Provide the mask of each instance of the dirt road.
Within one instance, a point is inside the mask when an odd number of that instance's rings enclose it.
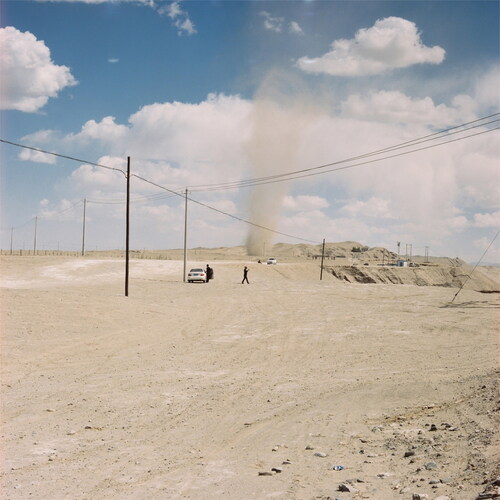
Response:
[[[98,499],[242,499],[411,498],[414,493],[468,500],[478,497],[494,477],[497,414],[494,370],[498,369],[498,296],[464,290],[450,307],[454,289],[400,285],[366,285],[343,283],[326,274],[320,282],[318,265],[307,262],[269,266],[246,262],[211,262],[216,278],[208,284],[182,283],[182,261],[132,261],[129,297],[123,297],[123,263],[118,260],[2,257],[2,488],[5,498]],[[249,265],[249,285],[241,285],[243,265]]]

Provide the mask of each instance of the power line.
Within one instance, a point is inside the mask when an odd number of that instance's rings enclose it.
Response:
[[[375,151],[318,166],[275,175],[218,184],[211,184],[192,186],[192,191],[212,191],[232,189],[247,187],[269,183],[296,179],[303,177],[300,174],[322,169],[332,166],[352,162],[361,159],[398,150],[447,137],[442,135],[456,129],[496,116],[500,113],[496,113],[487,117],[460,125],[449,129],[391,146]],[[374,162],[420,151],[441,145],[462,140],[499,129],[498,127],[475,134],[471,134],[454,140],[446,141],[436,144],[403,152],[398,155],[394,155],[372,160]],[[500,119],[492,120],[491,121],[453,132],[448,136],[462,133],[500,121]],[[332,169],[317,173],[317,175],[343,169],[352,168],[369,163],[371,162],[363,162],[357,164],[337,169]],[[304,175],[305,178],[310,175]]]
[[[25,149],[27,149],[62,158],[81,163],[99,167],[119,172],[126,176],[125,171],[120,169],[92,162],[61,154],[53,152],[46,151],[41,149],[8,141],[9,140],[0,139],[0,142],[4,143]]]
[[[463,140],[500,129],[499,127],[486,130],[473,134],[402,152],[349,165],[342,164],[390,152],[443,138],[450,130],[455,130],[451,135],[466,132],[499,121],[498,119],[483,123],[479,123],[500,114],[496,113],[491,115],[441,131],[372,152],[318,166],[275,175],[222,184],[194,186],[191,191],[216,191],[248,187],[292,180],[348,169],[402,156],[416,152],[429,149],[446,144]],[[0,138],[0,142],[27,149],[103,168],[120,172],[127,177],[126,171],[119,169],[69,156],[47,151],[41,149],[15,143]],[[199,205],[242,222],[274,233],[311,243],[312,241],[284,233],[279,232],[244,219],[193,199],[187,198],[191,201]],[[171,193],[168,197],[173,196],[184,197],[181,193],[174,191],[135,174],[131,174],[142,181]],[[123,204],[123,201],[111,201],[87,200],[91,203],[110,204]],[[150,200],[163,198],[152,194]],[[463,130],[456,130],[472,124],[477,124]],[[323,170],[334,165],[342,165],[327,170]],[[145,196],[144,201],[149,200]]]
[[[306,239],[280,232],[258,224],[252,222],[221,210],[206,204],[194,199],[187,197],[188,200],[194,203],[226,216],[230,217],[234,219],[247,224],[273,233],[314,244],[318,244],[318,242]],[[142,181],[164,190],[169,192],[182,198],[185,198],[185,195],[176,192],[142,177],[136,174],[132,174],[132,176],[137,178]]]
[[[456,293],[453,298],[450,302],[450,304],[452,303],[464,287],[465,285],[471,277],[475,270],[479,265],[494,242],[499,235],[500,234],[500,230],[499,230],[491,241],[490,243],[483,253],[481,257],[472,270],[467,276],[467,278]]]

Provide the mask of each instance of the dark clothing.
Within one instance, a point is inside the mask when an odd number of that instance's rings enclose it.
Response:
[[[247,284],[249,284],[248,277],[247,278],[248,273],[248,269],[249,268],[245,267],[243,273],[243,277],[242,284],[244,284],[245,280]]]
[[[207,282],[209,282],[209,280],[213,279],[213,269],[208,265],[207,264],[206,270],[206,274]]]

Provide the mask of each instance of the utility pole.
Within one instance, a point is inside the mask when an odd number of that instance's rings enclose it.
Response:
[[[188,199],[188,190],[186,186],[185,193],[185,215],[184,236],[184,253],[183,274],[183,282],[186,282],[187,262],[187,211],[188,205],[187,207]]]
[[[35,216],[35,220],[34,237],[34,247],[33,254],[36,255],[36,251],[37,235],[37,224],[38,218],[39,217]]]
[[[11,231],[10,248],[10,255],[14,254],[13,253],[13,232],[14,228],[12,227],[11,226]]]
[[[320,280],[322,280],[323,272],[324,253],[325,251],[325,239],[323,239],[322,248],[321,266],[320,276]]]
[[[129,233],[130,205],[130,157],[127,157],[127,171],[126,204],[126,245],[125,258],[126,262],[125,269],[125,296],[128,297],[129,268]]]
[[[400,246],[401,244],[398,240],[397,245],[398,251],[397,260],[399,260],[400,254]]]
[[[429,261],[429,248],[427,245],[425,248],[425,262],[428,263]]]
[[[82,234],[83,232],[82,241],[82,256],[84,256],[85,252],[85,235],[86,215],[86,198],[84,199],[83,216],[83,229]]]

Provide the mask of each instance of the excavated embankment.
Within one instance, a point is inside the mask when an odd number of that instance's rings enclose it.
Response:
[[[454,288],[458,288],[465,284],[465,288],[487,293],[495,292],[500,293],[500,284],[496,278],[499,271],[488,268],[477,268],[471,275],[472,269],[467,266],[432,266],[408,267],[378,266],[329,266],[325,269],[338,279],[351,283],[382,284],[401,284],[423,286],[438,286]]]

